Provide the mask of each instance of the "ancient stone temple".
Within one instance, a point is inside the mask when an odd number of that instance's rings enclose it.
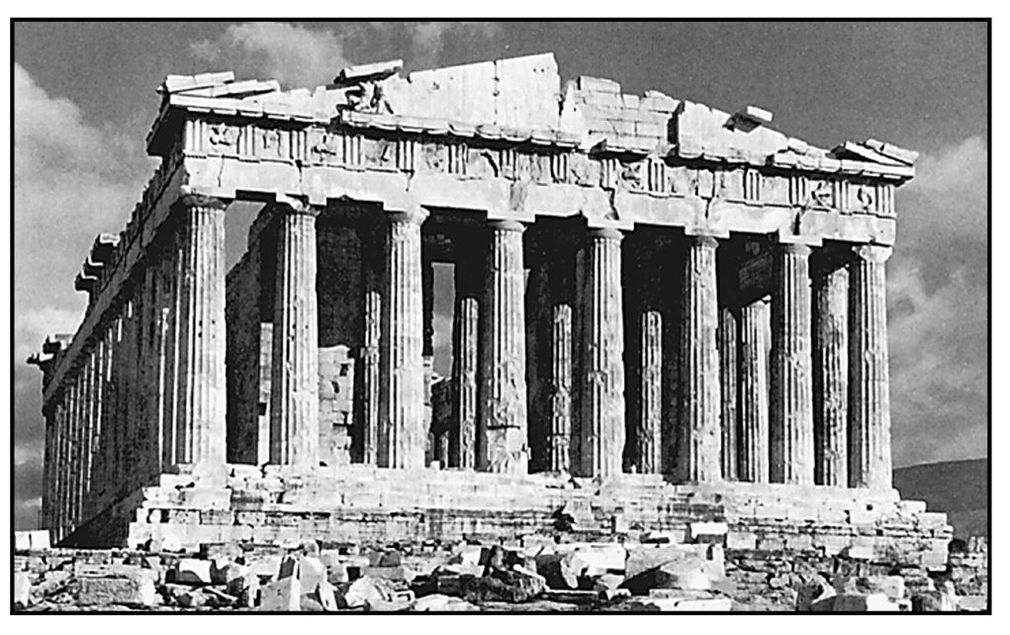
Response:
[[[920,560],[946,553],[947,521],[892,490],[885,270],[895,236],[894,190],[913,177],[915,153],[874,139],[819,149],[770,128],[772,113],[750,105],[726,112],[657,92],[625,95],[615,81],[582,76],[563,85],[552,54],[401,74],[399,61],[346,68],[326,87],[282,91],[275,81],[235,80],[230,72],[166,78],[146,149],[161,161],[124,231],[97,237],[74,284],[90,300],[77,334],[51,336],[33,361],[42,367],[46,429],[44,524],[63,544],[195,544],[202,541],[377,540],[572,531],[611,535],[652,530],[686,531],[691,520],[726,522],[728,548],[895,550]],[[448,264],[455,276],[451,374],[441,378],[433,371],[433,267]],[[260,205],[238,264],[225,271],[225,218],[239,201]]]

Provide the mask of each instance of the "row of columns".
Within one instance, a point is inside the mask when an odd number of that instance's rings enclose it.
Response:
[[[817,324],[812,323],[808,246],[783,244],[777,251],[771,311],[772,341],[770,392],[765,382],[762,304],[741,307],[731,334],[720,317],[716,269],[717,238],[691,235],[686,239],[677,376],[681,378],[675,465],[679,481],[704,482],[729,478],[776,482],[888,486],[890,463],[884,264],[889,250],[869,245],[858,248],[848,272],[816,277]],[[224,206],[217,200],[187,195],[180,202],[163,249],[153,251],[132,282],[132,290],[79,358],[77,369],[51,407],[53,464],[71,468],[47,471],[49,497],[60,507],[47,506],[48,521],[66,534],[94,511],[95,484],[133,484],[172,465],[213,468],[225,460],[225,319]],[[449,439],[450,464],[488,471],[527,472],[528,460],[523,240],[524,226],[516,221],[490,221],[484,271],[458,271],[454,339],[455,427]],[[546,469],[603,477],[621,473],[625,443],[624,317],[621,263],[622,233],[615,229],[590,229],[582,252],[582,301],[575,307],[568,289],[552,289],[551,323],[548,424],[544,446]],[[424,322],[421,226],[428,213],[418,207],[385,213],[382,247],[365,256],[363,364],[365,461],[392,468],[422,467],[427,429],[423,405]],[[319,436],[315,210],[295,200],[277,204],[279,233],[271,376],[270,461],[282,464],[317,466]],[[661,471],[668,433],[662,420],[662,314],[656,309],[641,314],[639,372],[643,387],[633,461],[642,471]],[[734,374],[726,371],[732,350]],[[725,455],[731,445],[737,462]],[[846,297],[852,310],[841,310]]]
[[[811,248],[798,243],[777,246],[771,306],[772,359],[767,360],[763,324],[768,307],[761,301],[733,309],[720,309],[716,264],[717,238],[690,235],[685,242],[677,376],[681,378],[675,442],[663,428],[662,314],[657,309],[642,312],[639,368],[642,390],[632,463],[641,471],[663,471],[663,447],[675,447],[674,472],[682,482],[708,482],[722,479],[866,486],[889,486],[889,457],[885,313],[882,305],[884,248],[865,246],[855,250],[853,289],[840,291],[845,273],[818,278],[815,325],[809,267]],[[523,243],[524,225],[514,221],[490,221],[483,268],[457,267],[453,378],[453,426],[447,443],[450,466],[488,471],[525,473],[529,467]],[[624,315],[621,264],[622,233],[615,229],[590,229],[583,249],[581,306],[562,290],[553,289],[551,313],[550,363],[542,469],[605,477],[621,473],[625,443]],[[428,213],[419,207],[386,213],[378,235],[373,227],[364,234],[363,440],[363,461],[390,468],[422,468],[428,423],[423,409],[424,287],[421,227]],[[313,465],[318,461],[315,214],[303,207],[287,205],[280,215],[271,398],[271,463]],[[837,297],[841,292],[854,304],[852,338],[845,331],[846,311]],[[843,367],[848,343],[858,352],[851,373]],[[573,309],[581,310],[577,347]],[[860,404],[848,419],[842,403]]]
[[[104,507],[171,466],[193,465],[196,469],[223,465],[225,454],[225,317],[224,205],[218,200],[188,195],[180,200],[166,225],[125,286],[121,299],[111,307],[73,362],[73,366],[44,409],[47,420],[47,454],[43,521],[59,541],[78,529]]]

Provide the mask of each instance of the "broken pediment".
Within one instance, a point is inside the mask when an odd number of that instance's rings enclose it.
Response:
[[[826,172],[886,176],[902,179],[913,177],[916,153],[873,139],[860,143],[848,141],[831,150],[821,149],[771,128],[772,112],[751,104],[732,113],[651,90],[641,95],[624,94],[618,81],[584,75],[563,85],[553,53],[541,54],[402,73],[402,59],[351,66],[339,71],[330,85],[282,91],[275,80],[236,80],[231,72],[168,76],[160,88],[166,103],[149,139],[154,140],[160,123],[171,108],[218,114],[394,131],[496,139],[515,143],[540,142],[569,147],[571,138],[582,151],[635,156],[655,156]],[[164,150],[152,142],[149,146],[155,154]]]

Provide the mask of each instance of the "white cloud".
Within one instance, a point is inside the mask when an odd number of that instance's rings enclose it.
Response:
[[[125,224],[151,169],[139,143],[129,144],[117,132],[90,125],[84,121],[80,109],[70,100],[49,96],[21,66],[14,63],[14,143],[15,165],[14,191],[15,301],[15,354],[21,358],[27,347],[33,349],[39,345],[39,336],[57,329],[74,331],[84,305],[83,297],[72,290],[73,279],[96,234],[100,232],[118,232]]]
[[[898,238],[896,252],[888,267],[889,333],[895,465],[986,456],[987,340],[987,183],[987,145],[984,137],[974,136],[921,157],[917,165],[918,176],[898,192]]]
[[[25,357],[38,350],[43,339],[50,332],[74,332],[82,317],[86,298],[73,290],[73,280],[97,232],[118,232],[125,224],[153,168],[143,152],[142,140],[126,139],[119,130],[91,125],[74,102],[50,95],[17,63],[13,64],[14,84],[14,339],[11,351],[14,357],[14,425],[16,525],[31,526],[39,499],[32,496],[40,491],[42,418],[40,411],[41,373],[25,364]]]
[[[934,243],[948,235],[959,237],[976,237],[985,235],[986,225],[988,171],[987,166],[988,149],[986,140],[980,136],[972,136],[959,143],[949,145],[933,153],[923,154],[916,163],[917,176],[907,185],[899,189],[899,241],[906,234],[914,240],[926,239]]]
[[[217,39],[197,42],[190,47],[199,60],[214,64],[218,70],[234,70],[239,77],[255,76],[262,79],[276,79],[289,88],[310,88],[330,82],[343,67],[353,64],[392,58],[403,58],[408,68],[425,68],[438,65],[447,43],[494,39],[501,34],[500,25],[488,22],[434,22],[402,23],[398,22],[336,23],[331,30],[305,27],[287,23],[252,22],[228,27]],[[348,54],[354,50],[354,59]]]
[[[262,79],[276,79],[286,86],[311,88],[331,81],[341,69],[349,64],[345,56],[343,38],[339,35],[328,31],[312,30],[292,24],[268,22],[252,22],[229,26],[218,39],[201,41],[191,45],[194,52],[201,60],[219,63],[228,60],[237,72],[263,75]]]
[[[986,140],[981,136],[976,135],[968,138],[961,142],[943,148],[937,153],[923,154],[916,163],[917,176],[909,185],[909,189],[933,192],[943,192],[963,188],[976,186],[980,183],[985,184],[987,172],[986,162],[988,149]]]

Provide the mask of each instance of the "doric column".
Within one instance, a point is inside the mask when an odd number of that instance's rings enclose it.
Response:
[[[615,229],[590,228],[585,253],[585,293],[583,311],[582,379],[581,383],[580,472],[581,476],[604,477],[618,476],[622,473],[625,436],[623,295],[621,269],[621,232]]]
[[[225,458],[226,413],[225,338],[225,247],[224,206],[219,200],[187,194],[178,209],[181,276],[177,282],[179,295],[178,370],[179,385],[177,410],[176,461],[181,464],[223,465]]]
[[[92,450],[95,431],[95,416],[97,408],[96,390],[96,358],[94,345],[84,352],[84,416],[80,448],[81,462],[80,500],[77,521],[79,527],[90,513],[91,493],[92,461]]]
[[[427,216],[426,210],[416,207],[408,210],[388,212],[384,262],[380,355],[380,416],[377,438],[377,463],[380,467],[401,468],[419,468],[424,466],[426,431],[423,419],[424,403],[422,258],[421,225]]]
[[[86,416],[86,407],[87,403],[85,388],[84,364],[82,360],[77,368],[75,373],[76,397],[76,404],[74,421],[72,433],[73,437],[70,452],[71,460],[70,464],[73,474],[71,478],[70,500],[68,520],[68,534],[77,524],[81,499],[83,452],[82,454]]]
[[[812,484],[814,471],[813,460],[813,421],[811,351],[811,299],[809,269],[810,246],[800,244],[780,244],[775,255],[772,303],[772,338],[770,448],[770,481],[779,483]]]
[[[490,221],[484,300],[482,307],[481,360],[482,373],[479,416],[477,468],[481,471],[526,473],[528,468],[526,367],[525,338],[523,244],[523,225],[513,221]]]
[[[571,450],[573,395],[573,319],[572,304],[568,302],[555,302],[551,308],[550,357],[551,363],[548,384],[548,424],[546,446],[547,471],[556,472],[569,472],[571,468]]]
[[[453,320],[453,344],[452,385],[451,394],[453,400],[448,449],[450,466],[474,470],[477,454],[476,444],[477,432],[479,321],[480,299],[483,280],[477,252],[459,247],[454,269],[455,301]]]
[[[363,338],[360,354],[361,410],[361,461],[366,464],[375,465],[378,459],[377,441],[380,417],[381,391],[380,361],[384,252],[384,226],[377,224],[369,224],[359,229],[359,236],[362,249],[362,304]]]
[[[317,264],[316,213],[311,207],[298,203],[276,205],[278,233],[271,368],[270,445],[270,463],[314,468],[319,462],[319,410],[318,387],[319,377],[316,281]]]
[[[120,458],[120,472],[124,486],[120,491],[134,488],[138,478],[138,460],[137,448],[139,444],[136,435],[137,426],[132,424],[136,419],[139,388],[138,375],[137,324],[137,313],[136,300],[132,297],[125,302],[123,310],[123,361],[121,386],[122,392],[120,425],[121,431],[122,450]]]
[[[891,487],[890,409],[885,280],[885,263],[892,250],[888,247],[864,245],[854,249],[855,257],[850,270],[850,371],[849,484],[853,487],[866,487],[884,489]]]
[[[634,455],[633,463],[640,473],[661,473],[661,440],[663,381],[663,321],[661,311],[655,307],[647,307],[639,314],[638,370],[638,398]]]
[[[849,273],[845,267],[820,268],[813,274],[814,309],[813,379],[815,484],[846,487],[848,483],[847,427],[848,421],[848,315]]]
[[[729,480],[738,480],[738,457],[737,434],[738,412],[738,324],[735,310],[727,306],[720,309],[717,335],[719,352],[721,409],[720,421],[721,437],[721,468],[722,478]]]
[[[741,306],[739,320],[739,404],[740,414],[739,463],[738,476],[741,481],[754,482],[768,482],[769,466],[768,384],[767,380],[768,362],[766,330],[769,322],[769,302],[766,298]]]
[[[717,239],[711,236],[688,236],[686,242],[686,255],[683,282],[683,314],[681,336],[681,410],[677,468],[680,482],[717,482],[721,476],[720,454],[721,448],[720,422],[720,373],[717,343],[718,313],[716,260]]]
[[[156,319],[157,365],[157,406],[158,428],[161,440],[158,462],[161,470],[175,463],[175,446],[174,433],[175,429],[174,410],[176,405],[174,396],[175,372],[175,345],[173,324],[175,315],[176,269],[176,253],[173,237],[165,236],[167,244],[160,251],[158,259],[158,286]]]

